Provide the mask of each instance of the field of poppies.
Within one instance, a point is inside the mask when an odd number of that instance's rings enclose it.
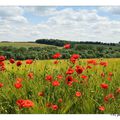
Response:
[[[28,59],[24,61],[12,59],[6,60],[6,57],[1,55],[0,58],[0,113],[3,114],[108,114],[106,113],[113,114],[120,114],[120,58],[114,59],[82,59],[79,54],[74,54],[69,57],[69,59],[65,59],[61,60],[60,58],[62,55],[61,53],[57,53],[52,55],[53,60],[36,60]],[[64,49],[70,49],[70,44],[64,45]]]

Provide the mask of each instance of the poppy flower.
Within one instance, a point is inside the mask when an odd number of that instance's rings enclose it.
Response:
[[[61,57],[62,55],[59,53],[57,53],[53,55],[52,58],[56,59]]]
[[[29,78],[32,79],[34,78],[34,75],[31,71],[28,75]]]
[[[74,65],[75,64],[76,60],[75,58],[71,57],[70,59],[70,63],[71,61]]]
[[[59,86],[61,84],[57,81],[53,81],[52,84],[54,86]]]
[[[120,88],[117,88],[116,93],[120,93]]]
[[[77,91],[75,95],[78,97],[82,96],[81,95],[81,92]]]
[[[105,67],[109,64],[106,62],[105,62],[101,61],[100,64],[100,65]]]
[[[97,65],[97,61],[93,59],[89,59],[91,60],[87,60],[87,62],[88,64]]]
[[[73,74],[74,72],[75,71],[71,68],[69,68],[66,72],[66,74]]]
[[[0,88],[4,86],[4,84],[2,83],[0,83]]]
[[[72,46],[69,44],[65,44],[64,47],[66,49],[68,49]]]
[[[101,77],[105,77],[105,75],[102,71],[101,76]]]
[[[23,79],[21,78],[16,78],[16,83],[21,83]]]
[[[108,84],[103,83],[99,86],[101,86],[101,88],[106,89],[108,89]]]
[[[54,64],[58,64],[59,62],[60,61],[56,60],[55,59]]]
[[[5,60],[5,56],[0,56],[0,62],[1,62]]]
[[[61,103],[63,103],[61,102],[63,101],[61,97],[59,100],[58,98],[58,102]]]
[[[113,73],[111,72],[107,75],[112,76],[113,76]]]
[[[52,105],[51,103],[46,103],[46,107],[50,108]]]
[[[51,82],[52,80],[52,76],[51,75],[47,75],[45,78],[46,80]]]
[[[79,74],[81,74],[82,73],[84,69],[80,66],[76,66],[76,67],[75,71]]]
[[[101,111],[104,111],[105,109],[105,107],[103,106],[99,106],[99,108],[97,108]]]
[[[73,54],[71,57],[72,58],[77,59],[81,56],[78,54]]]
[[[58,108],[58,106],[54,104],[53,106],[52,104],[52,109],[55,110],[59,109]]]
[[[58,75],[57,77],[58,79],[62,79],[64,77],[62,75]]]
[[[40,92],[39,91],[38,96],[44,96],[44,92]]]
[[[89,78],[85,75],[82,75],[81,78],[83,79],[87,79]]]
[[[26,64],[32,64],[33,62],[33,60],[32,59],[28,59],[27,61],[26,59]]]
[[[17,100],[16,104],[21,108],[29,108],[34,106],[34,104],[31,100],[27,100],[19,99],[21,100]]]
[[[74,81],[73,77],[72,76],[68,76],[67,75],[66,80],[67,85],[72,86],[72,84]]]
[[[113,79],[110,77],[108,77],[107,80],[111,81]]]
[[[18,89],[22,87],[22,84],[20,83],[16,83],[14,84],[15,88],[17,88]]]
[[[22,64],[21,60],[20,62],[19,60],[16,64],[17,66],[21,66]]]
[[[87,69],[91,69],[92,67],[88,65],[86,68]]]
[[[16,63],[14,62],[16,61],[12,58],[8,61],[12,64]]]
[[[108,102],[110,98],[111,99],[114,99],[115,98],[113,94],[111,93],[109,94],[104,97],[104,101]]]

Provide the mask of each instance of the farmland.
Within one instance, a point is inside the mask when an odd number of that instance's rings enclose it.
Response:
[[[119,67],[120,69],[120,59],[82,59],[76,58],[76,62],[69,60],[57,60],[46,60],[42,61],[38,60],[15,61],[12,59],[9,61],[4,61],[4,68],[0,73],[0,113],[16,113],[16,114],[20,113],[25,114],[25,113],[34,114],[38,113],[43,114],[66,114],[70,113],[77,114],[101,114],[105,113],[118,114],[120,113],[120,75],[119,77],[120,72]],[[74,55],[72,57],[80,57]]]

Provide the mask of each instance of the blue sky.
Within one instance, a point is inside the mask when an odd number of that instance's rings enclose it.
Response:
[[[120,40],[120,7],[118,6],[114,7],[110,6],[105,7],[103,6],[72,6],[68,7],[64,6],[52,6],[54,7],[46,6],[23,6],[15,6],[11,7],[5,6],[6,7],[1,6],[0,9],[0,41],[33,41],[40,38],[49,38],[69,40],[82,41],[91,41],[112,42],[119,42]]]

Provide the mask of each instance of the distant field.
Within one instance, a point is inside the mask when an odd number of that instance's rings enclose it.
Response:
[[[50,46],[54,46],[52,45],[40,44],[34,43],[20,42],[12,42],[14,43],[10,42],[11,43],[7,42],[9,43],[5,42],[7,43],[2,42],[4,43],[0,42],[0,46],[8,46],[21,47],[41,47]]]

